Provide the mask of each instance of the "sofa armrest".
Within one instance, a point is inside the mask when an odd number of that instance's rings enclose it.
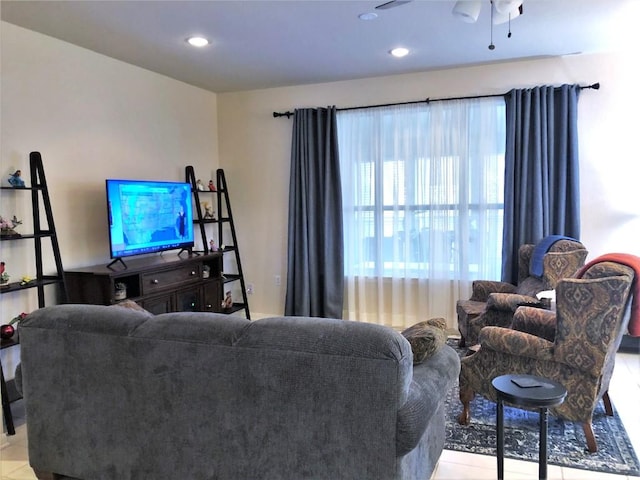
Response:
[[[396,429],[396,457],[404,456],[417,446],[428,425],[432,420],[433,414],[439,410],[439,406],[444,403],[447,393],[453,386],[457,380],[460,370],[460,360],[458,354],[450,347],[446,345],[441,348],[431,357],[420,364],[413,366],[413,379],[410,385],[408,398],[398,411]]]
[[[542,303],[537,299],[530,296],[513,293],[493,293],[489,295],[487,303],[487,308],[491,308],[497,310],[508,311],[515,312],[518,307],[523,306],[528,306],[541,307]]]
[[[23,394],[22,375],[21,367],[21,363],[19,363],[16,368],[15,372],[14,381],[15,386],[17,391],[22,398]]]
[[[489,326],[483,328],[480,332],[479,340],[481,345],[481,349],[488,349],[516,356],[526,357],[538,360],[553,360],[554,343],[542,338],[522,332],[506,328]]]
[[[493,293],[512,293],[516,291],[516,286],[506,282],[483,280],[477,280],[472,282],[472,295],[470,301],[487,302],[489,295]]]

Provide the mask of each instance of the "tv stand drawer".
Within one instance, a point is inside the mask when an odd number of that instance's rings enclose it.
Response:
[[[201,265],[196,263],[179,268],[170,270],[153,272],[142,275],[142,295],[146,295],[187,283],[198,281],[201,277]]]

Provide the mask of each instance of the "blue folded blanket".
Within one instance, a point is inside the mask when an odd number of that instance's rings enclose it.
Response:
[[[560,240],[567,239],[565,240],[579,241],[574,238],[561,235],[548,235],[539,241],[535,247],[532,256],[530,264],[530,274],[541,278],[543,274],[543,259],[546,254],[554,243]]]

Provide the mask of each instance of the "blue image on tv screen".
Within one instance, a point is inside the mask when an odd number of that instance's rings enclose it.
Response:
[[[109,222],[110,256],[114,258],[151,253],[173,249],[186,249],[194,246],[193,211],[191,197],[191,187],[190,183],[153,181],[106,179],[106,188]]]

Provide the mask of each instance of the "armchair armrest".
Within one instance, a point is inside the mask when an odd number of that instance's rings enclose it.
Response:
[[[553,360],[553,356],[554,344],[548,340],[526,333],[501,327],[488,326],[483,328],[480,332],[479,338],[482,350],[486,348],[498,352],[510,354],[516,356],[526,357],[537,360]]]
[[[523,306],[517,309],[514,315],[511,328],[515,330],[537,336],[553,342],[555,338],[556,326],[556,316],[555,312],[539,308]]]
[[[521,306],[530,306],[541,307],[542,303],[537,299],[531,296],[513,293],[491,293],[488,298],[487,303],[487,308],[491,308],[497,310],[510,311],[514,311]]]
[[[516,286],[506,282],[483,280],[477,280],[472,282],[472,295],[470,301],[487,302],[488,298],[491,293],[512,293],[516,291]]]

